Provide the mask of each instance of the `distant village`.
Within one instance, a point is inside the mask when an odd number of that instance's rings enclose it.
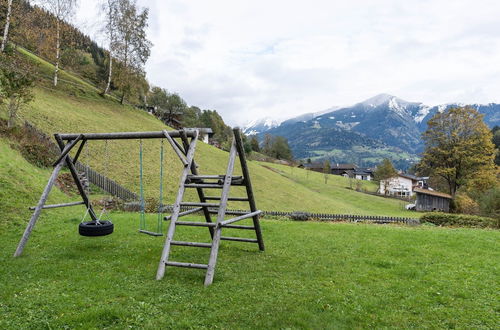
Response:
[[[428,184],[429,177],[421,177],[406,173],[400,172],[395,176],[384,180],[380,180],[377,193],[380,195],[408,200],[412,199],[415,195],[415,204],[409,204],[406,208],[419,211],[441,211],[448,212],[450,207],[451,195],[435,191]],[[337,163],[330,165],[330,174],[342,176],[350,179],[365,180],[369,181],[374,180],[374,168],[359,167],[355,164],[341,164]],[[319,162],[312,162],[298,165],[299,168],[324,173],[324,164]]]

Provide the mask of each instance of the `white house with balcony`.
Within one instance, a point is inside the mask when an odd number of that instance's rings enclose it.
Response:
[[[385,180],[381,180],[379,186],[379,193],[385,195],[395,196],[400,197],[410,197],[414,195],[414,188],[428,188],[427,183],[428,177],[418,177],[410,174],[400,173],[398,175]]]

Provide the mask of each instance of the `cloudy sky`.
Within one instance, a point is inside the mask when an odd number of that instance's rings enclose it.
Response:
[[[240,125],[252,119],[263,117],[285,118],[302,113],[320,111],[336,105],[350,105],[380,93],[388,93],[410,101],[419,101],[431,105],[449,102],[479,103],[500,102],[500,1],[496,0],[301,0],[192,0],[139,0],[140,6],[150,7],[150,23],[148,36],[154,44],[146,69],[149,81],[153,84],[178,93],[191,105],[196,105],[203,109],[216,109],[230,125]],[[81,1],[77,21],[80,26],[88,31],[95,30],[96,4],[99,0]]]

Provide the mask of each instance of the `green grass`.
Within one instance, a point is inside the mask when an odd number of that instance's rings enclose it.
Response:
[[[137,214],[116,213],[111,215],[117,229],[113,235],[100,238],[84,238],[76,233],[82,210],[75,208],[57,214],[46,212],[21,258],[11,258],[23,228],[0,229],[0,328],[6,328],[213,328],[396,328],[495,328],[499,323],[498,278],[500,256],[498,249],[499,232],[483,230],[330,223],[317,223],[263,220],[262,224],[266,247],[266,252],[259,252],[254,244],[223,242],[220,249],[214,284],[207,288],[203,287],[204,271],[168,267],[165,279],[158,282],[154,278],[164,239],[137,234]],[[198,262],[208,261],[208,250],[175,246],[172,260]],[[203,228],[182,228],[181,238],[209,242],[208,232]]]
[[[56,90],[43,85],[34,89],[35,99],[20,112],[22,118],[31,122],[47,134],[51,135],[57,132],[97,132],[162,130],[168,127],[152,116],[129,106],[123,106],[111,99],[101,97],[84,82],[78,87],[61,81]],[[281,175],[261,166],[257,161],[251,161],[249,165],[258,206],[262,210],[293,211],[298,209],[311,212],[363,214],[412,217],[418,215],[404,210],[400,203],[373,196],[370,196],[340,187],[315,184]],[[102,141],[93,141],[87,144],[87,152],[83,153],[80,160],[137,193],[139,192],[139,141],[108,141],[108,157],[106,153],[106,144]],[[145,193],[147,197],[158,197],[159,179],[159,140],[144,140],[144,151]],[[221,174],[225,172],[228,154],[218,149],[200,142],[197,148],[196,158],[201,174]],[[169,145],[165,143],[166,148],[165,193],[167,202],[173,202],[176,194],[181,165]],[[41,68],[49,73],[51,64],[39,59]],[[239,209],[248,207],[243,203],[232,202],[229,207]],[[243,193],[243,189],[233,188],[234,197]],[[195,192],[189,191],[186,199],[195,200]],[[69,73],[61,71],[61,77],[72,78]],[[72,83],[78,83],[79,79],[73,76]],[[28,54],[32,59],[37,60],[34,55]]]

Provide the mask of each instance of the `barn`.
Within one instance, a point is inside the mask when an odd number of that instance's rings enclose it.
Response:
[[[414,192],[416,193],[416,211],[440,211],[449,212],[449,207],[452,196],[448,194],[443,193],[432,190],[420,188],[414,188]]]

